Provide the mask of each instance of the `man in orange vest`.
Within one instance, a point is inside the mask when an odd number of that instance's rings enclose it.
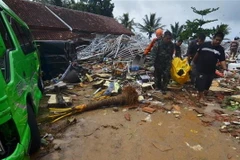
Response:
[[[155,32],[156,36],[157,37],[153,39],[150,44],[146,47],[144,51],[144,55],[150,54],[149,53],[154,45],[156,41],[156,40],[161,38],[163,34],[163,30],[159,28],[159,30],[158,28]]]

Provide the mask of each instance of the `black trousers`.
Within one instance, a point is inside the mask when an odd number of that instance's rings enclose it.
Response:
[[[196,87],[199,92],[203,92],[204,91],[209,90],[210,87],[214,78],[214,74],[209,74],[197,73],[196,82]]]

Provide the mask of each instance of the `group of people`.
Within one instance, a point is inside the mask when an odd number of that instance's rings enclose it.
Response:
[[[204,94],[206,94],[210,87],[213,80],[215,74],[216,64],[219,63],[223,70],[227,70],[227,65],[226,67],[224,48],[220,45],[225,35],[221,32],[217,32],[213,37],[212,41],[208,42],[205,42],[205,38],[206,38],[204,34],[199,34],[197,39],[191,42],[188,47],[187,55],[188,61],[192,68],[190,75],[191,77],[191,81],[195,86],[198,92],[198,99],[201,103],[204,99]],[[166,94],[168,84],[170,80],[170,75],[171,63],[174,56],[182,58],[181,55],[181,48],[182,40],[176,41],[178,42],[174,44],[172,41],[172,32],[168,31],[163,32],[160,28],[156,32],[156,37],[144,51],[144,55],[151,54],[153,58],[154,66],[155,70],[154,71],[155,86],[156,90],[161,90],[163,94]]]

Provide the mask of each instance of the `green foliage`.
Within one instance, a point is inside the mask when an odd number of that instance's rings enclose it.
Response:
[[[53,5],[54,5],[62,7],[63,5],[63,4],[62,0],[52,0],[49,2]]]
[[[70,3],[72,4],[68,5],[68,8],[75,10],[83,11],[87,11],[87,7],[86,4],[82,3]]]
[[[32,1],[43,3],[50,4],[54,5],[68,8],[76,10],[84,11],[89,12],[96,14],[102,15],[104,16],[113,17],[113,13],[112,13],[114,8],[114,4],[110,2],[112,1],[110,0],[81,0],[77,2],[74,1],[76,0],[34,0]]]
[[[230,33],[230,29],[231,30],[227,24],[221,24],[219,25],[215,26],[217,27],[213,27],[212,31],[213,29],[213,33],[217,33],[215,32],[220,31],[222,32],[226,35]],[[214,34],[211,34],[212,37]]]
[[[198,20],[196,19],[192,21],[188,20],[186,21],[186,25],[183,26],[184,30],[180,35],[181,39],[185,40],[189,39],[189,37],[192,39],[196,38],[199,33],[203,33],[207,36],[208,36],[212,33],[212,29],[206,29],[202,28]]]
[[[162,18],[163,17],[156,18],[156,13],[150,13],[150,14],[149,18],[146,14],[145,17],[146,18],[143,18],[144,23],[142,24],[138,23],[137,26],[140,30],[142,32],[148,33],[147,34],[150,40],[150,37],[151,39],[153,33],[154,33],[156,29],[165,27],[165,25],[162,25],[160,22]]]
[[[195,19],[194,21],[197,23],[198,23],[198,24],[201,29],[203,25],[209,23],[216,21],[219,21],[217,19],[211,20]]]
[[[226,96],[223,101],[222,106],[222,108],[227,108],[227,109],[232,111],[239,110],[240,108],[240,104],[239,100],[234,98],[230,96]]]
[[[203,28],[204,25],[213,22],[218,21],[217,19],[211,20],[205,20],[204,21],[203,16],[209,15],[208,14],[218,10],[220,8],[210,8],[202,10],[198,10],[194,7],[191,7],[194,13],[195,13],[202,16],[202,18],[200,19],[195,19],[191,21],[189,20],[187,20],[185,25],[184,26],[184,30],[180,35],[181,38],[185,40],[189,39],[196,38],[196,34],[197,35],[200,33],[204,33],[206,36],[211,38],[213,34],[217,31],[221,31],[226,34],[229,34],[229,30],[230,30],[226,24],[211,28]]]
[[[133,25],[134,26],[135,25],[134,20],[135,19],[131,19],[130,21],[129,14],[130,13],[124,13],[123,16],[118,18],[121,24],[126,28],[132,31],[134,31]]]
[[[110,0],[88,0],[86,5],[87,11],[93,13],[106,16],[111,17],[113,17],[113,13],[112,13],[114,8],[114,4],[110,2],[112,1]]]
[[[175,23],[173,26],[172,24],[170,25],[172,34],[173,36],[174,41],[176,42],[177,39],[181,39],[181,37],[180,36],[183,31],[184,27],[183,25],[179,25],[179,22],[175,22]]]
[[[194,11],[193,12],[202,16],[204,16],[208,14],[218,10],[219,8],[220,7],[216,8],[209,8],[202,10],[198,10],[194,7],[192,7],[190,8]]]

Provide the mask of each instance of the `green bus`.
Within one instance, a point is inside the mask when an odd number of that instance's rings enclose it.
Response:
[[[40,136],[35,116],[38,112],[38,108],[42,94],[41,90],[42,88],[40,76],[40,69],[39,56],[34,42],[29,29],[27,25],[1,0],[0,3],[0,76],[0,159],[15,160],[30,159],[29,154],[38,150],[40,146]]]

